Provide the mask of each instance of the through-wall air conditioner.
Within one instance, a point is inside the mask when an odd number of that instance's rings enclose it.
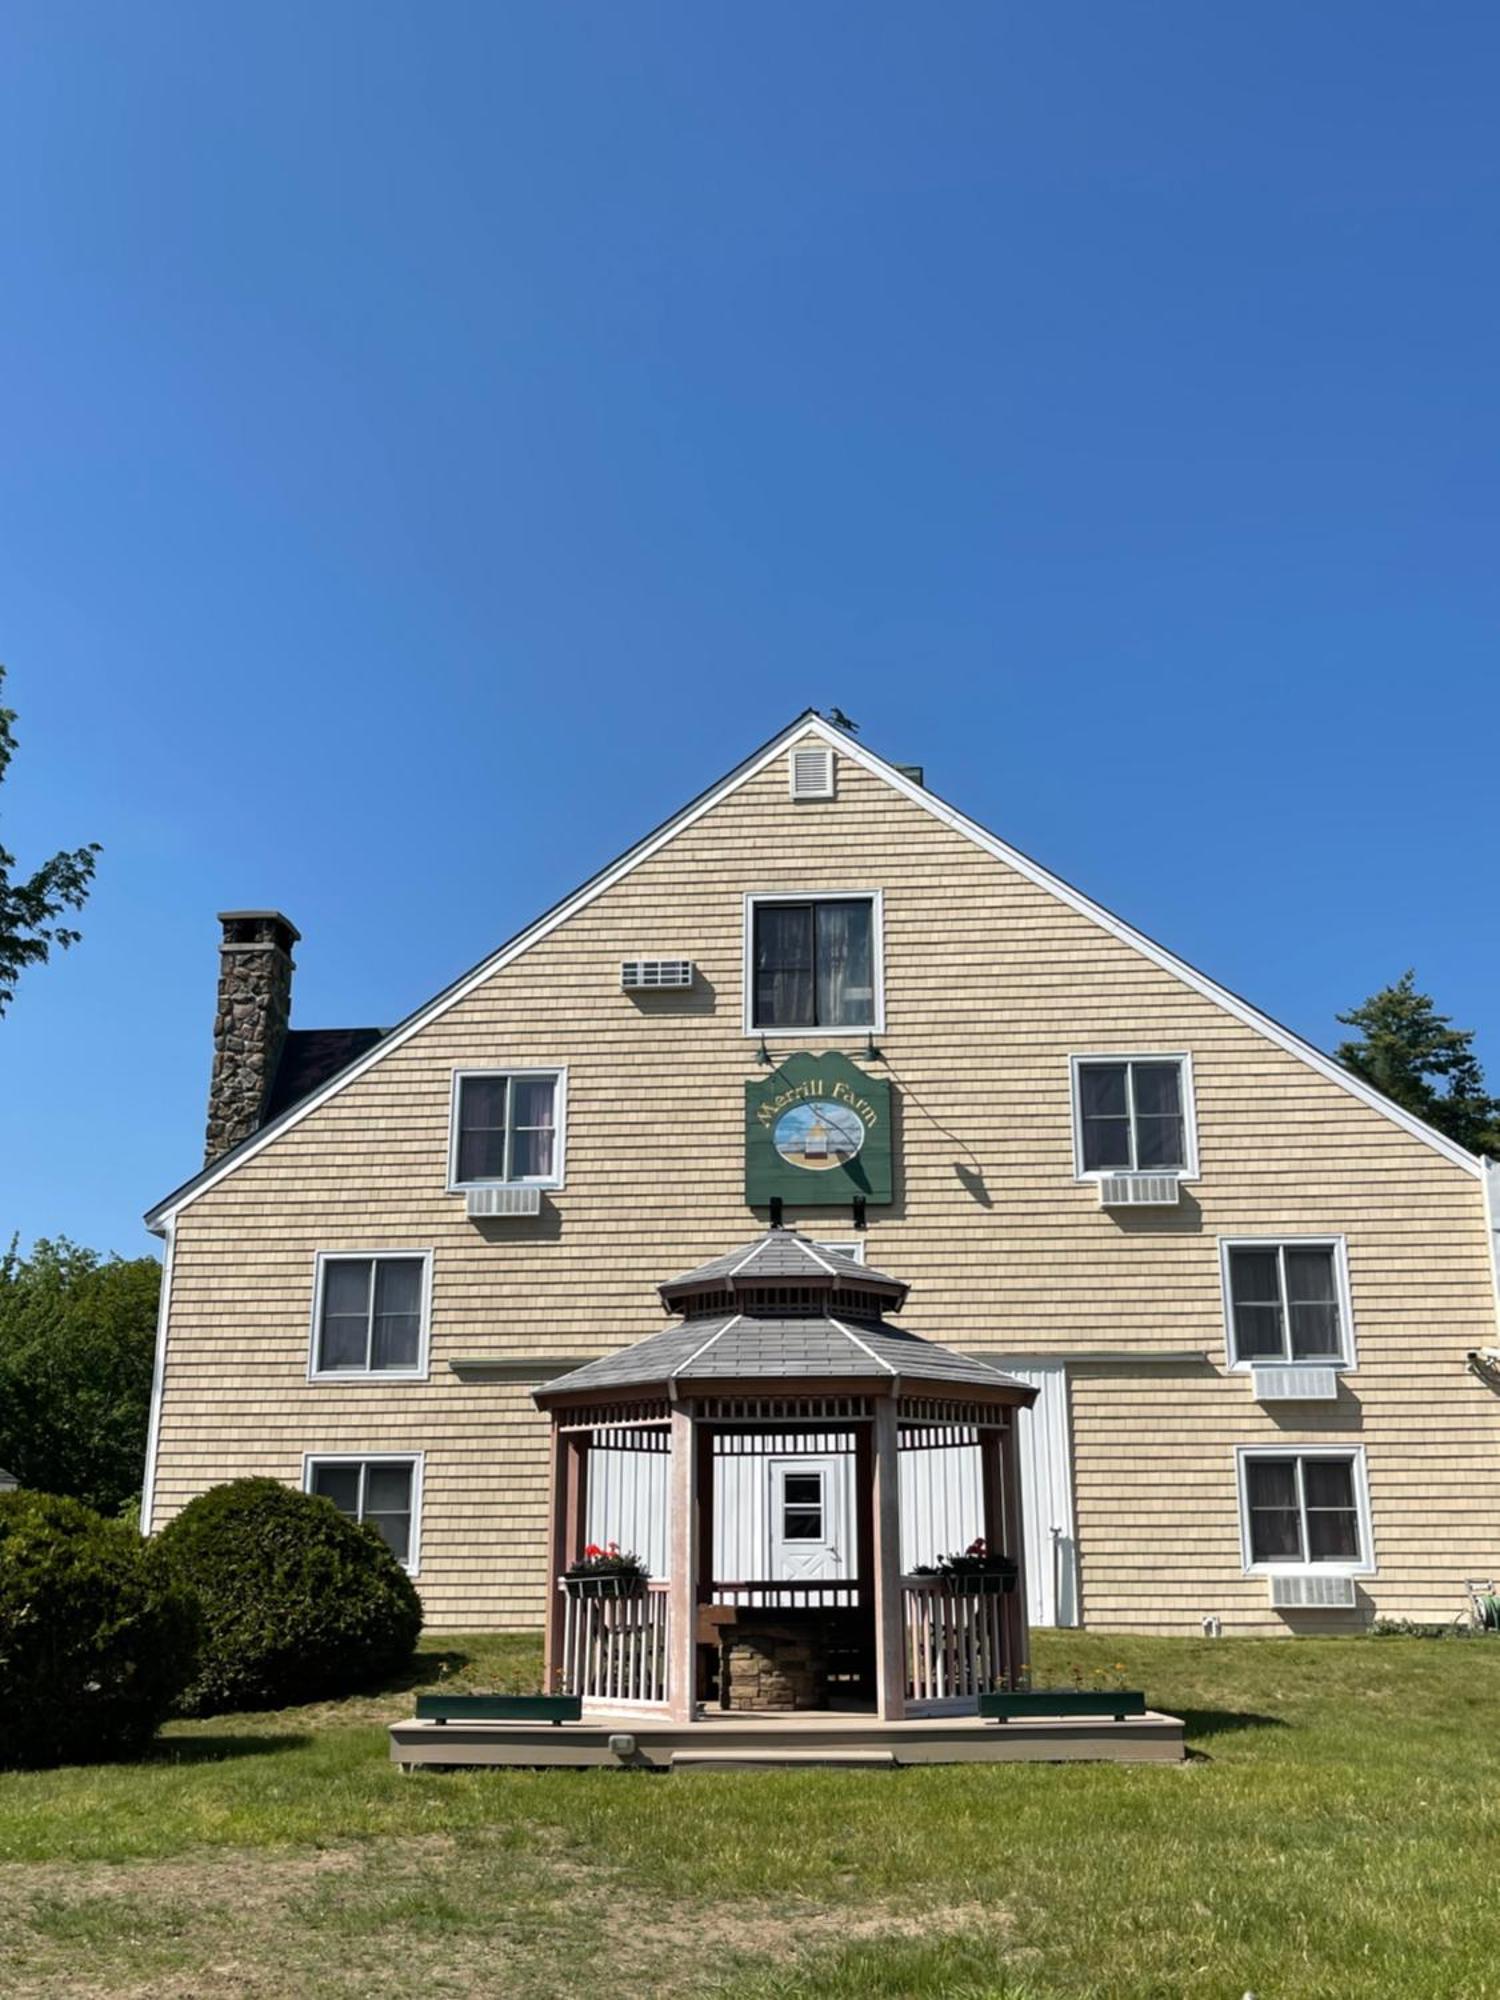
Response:
[[[1331,1366],[1302,1364],[1262,1365],[1256,1364],[1251,1371],[1254,1398],[1263,1403],[1284,1402],[1335,1401],[1338,1393],[1337,1370]]]
[[[621,963],[621,986],[624,991],[682,990],[692,987],[695,971],[694,962],[688,959],[650,958],[625,961]]]
[[[493,1186],[471,1188],[467,1193],[466,1209],[469,1219],[490,1219],[534,1217],[540,1214],[540,1190],[534,1186]]]
[[[1175,1174],[1132,1173],[1104,1174],[1099,1181],[1099,1199],[1101,1207],[1170,1207],[1178,1205],[1180,1197],[1179,1180]]]
[[[1353,1577],[1346,1575],[1303,1575],[1273,1575],[1270,1579],[1270,1601],[1273,1608],[1286,1610],[1299,1609],[1353,1609],[1356,1605],[1356,1589]]]
[[[789,762],[790,796],[796,801],[832,799],[835,795],[835,766],[833,749],[825,746],[795,749],[791,754]]]

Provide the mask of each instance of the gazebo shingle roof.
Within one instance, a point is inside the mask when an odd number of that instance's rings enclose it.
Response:
[[[660,1286],[662,1298],[691,1314],[692,1295],[733,1293],[739,1310],[703,1312],[542,1385],[532,1393],[541,1405],[559,1398],[629,1390],[674,1393],[677,1385],[755,1380],[769,1384],[832,1379],[894,1387],[896,1381],[1015,1393],[1003,1399],[1030,1402],[1033,1392],[991,1365],[893,1326],[879,1316],[883,1302],[905,1300],[906,1285],[841,1253],[825,1250],[792,1231],[773,1229],[751,1244]],[[781,1311],[788,1285],[831,1294],[824,1310],[790,1314]],[[763,1313],[756,1310],[758,1290],[766,1294]]]

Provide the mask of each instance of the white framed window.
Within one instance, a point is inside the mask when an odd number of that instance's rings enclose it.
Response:
[[[1364,1447],[1241,1447],[1237,1454],[1243,1566],[1246,1575],[1313,1572],[1371,1575],[1375,1569]]]
[[[1345,1238],[1333,1237],[1223,1238],[1220,1245],[1228,1361],[1232,1368],[1246,1369],[1255,1364],[1323,1363],[1351,1369],[1355,1366],[1354,1333]]]
[[[820,1032],[878,1033],[884,1028],[883,897],[879,890],[751,894],[745,900],[744,975],[744,1029],[756,1035],[801,1035]]]
[[[420,1571],[420,1532],[424,1458],[421,1452],[363,1453],[310,1453],[304,1456],[303,1489],[329,1499],[347,1518],[374,1526],[410,1575]]]
[[[386,1250],[357,1252],[318,1252],[315,1263],[308,1375],[310,1380],[351,1379],[424,1380],[428,1373],[432,1255],[431,1251]]]
[[[850,1239],[828,1240],[817,1239],[813,1240],[813,1248],[823,1250],[829,1250],[846,1256],[861,1264],[866,1263],[866,1244],[863,1236]]]
[[[779,1498],[781,1538],[784,1542],[806,1545],[827,1543],[824,1475],[821,1469],[800,1470],[782,1469],[779,1474]]]
[[[454,1071],[450,1130],[449,1191],[462,1191],[471,1187],[504,1184],[559,1188],[563,1187],[566,1128],[566,1068],[465,1069]]]
[[[1070,1057],[1076,1179],[1092,1180],[1108,1174],[1137,1172],[1176,1173],[1184,1180],[1196,1179],[1199,1171],[1191,1055],[1182,1052],[1139,1054],[1083,1054]]]

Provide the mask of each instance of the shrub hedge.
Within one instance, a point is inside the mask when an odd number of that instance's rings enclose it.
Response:
[[[137,1751],[148,1742],[193,1671],[198,1616],[191,1597],[173,1583],[158,1553],[127,1524],[105,1520],[77,1500],[22,1490],[0,1494],[0,1764],[35,1766],[85,1761]]]
[[[408,1576],[374,1528],[347,1520],[327,1499],[299,1492],[271,1478],[248,1478],[214,1487],[191,1502],[158,1536],[159,1549],[172,1574],[197,1598],[204,1621],[196,1672],[182,1699],[186,1711],[204,1714],[239,1708],[276,1707],[354,1692],[399,1669],[410,1657],[422,1625],[421,1602]]]

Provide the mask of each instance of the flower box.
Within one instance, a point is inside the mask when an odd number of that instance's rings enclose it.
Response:
[[[565,1588],[574,1598],[614,1598],[637,1595],[644,1591],[647,1578],[640,1572],[615,1571],[563,1577]]]
[[[981,1694],[978,1703],[981,1718],[1002,1722],[1014,1719],[1095,1716],[1117,1719],[1147,1713],[1144,1692],[1133,1690],[1084,1691],[1069,1688],[1049,1690],[1003,1691]]]
[[[1016,1587],[1018,1571],[1013,1566],[1008,1569],[995,1569],[948,1572],[943,1573],[940,1580],[944,1590],[953,1595],[974,1594],[983,1595],[1013,1593]]]

